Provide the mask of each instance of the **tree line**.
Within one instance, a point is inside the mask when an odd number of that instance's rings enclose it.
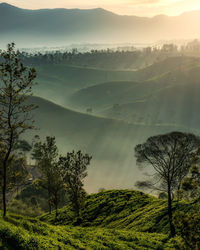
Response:
[[[87,154],[84,154],[80,151],[73,151],[66,154],[66,156],[59,155],[58,149],[56,144],[55,137],[46,137],[46,141],[42,142],[38,137],[33,147],[33,151],[32,155],[36,162],[36,166],[40,171],[42,175],[38,182],[40,186],[47,190],[48,194],[49,213],[51,213],[52,205],[53,205],[56,211],[56,218],[58,214],[58,207],[61,197],[62,191],[66,190],[68,198],[71,203],[76,216],[78,218],[80,214],[80,210],[84,203],[86,197],[86,193],[83,187],[83,181],[87,174],[87,168],[91,161],[92,157]]]

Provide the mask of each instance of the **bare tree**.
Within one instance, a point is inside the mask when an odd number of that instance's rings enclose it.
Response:
[[[6,51],[1,51],[0,54],[1,63],[0,64],[0,134],[1,148],[4,153],[1,159],[2,163],[2,178],[3,186],[2,184],[3,204],[3,216],[6,217],[6,203],[7,181],[7,172],[9,160],[13,152],[21,134],[22,134],[28,129],[33,129],[33,122],[30,116],[30,112],[36,107],[32,104],[28,104],[26,101],[32,93],[32,87],[36,76],[36,72],[33,68],[29,69],[23,65],[14,49],[14,43],[11,44],[8,44],[8,47]]]
[[[173,224],[172,217],[172,206],[173,192],[179,190],[182,180],[184,179],[188,172],[192,162],[192,160],[200,144],[200,138],[194,135],[189,133],[176,132],[172,132],[167,134],[154,136],[149,138],[146,142],[135,147],[135,155],[137,160],[137,164],[142,166],[147,165],[153,167],[155,174],[154,173],[155,180],[150,180],[136,183],[138,187],[148,188],[166,192],[168,199],[168,212],[171,235],[173,237],[175,234],[175,228]]]

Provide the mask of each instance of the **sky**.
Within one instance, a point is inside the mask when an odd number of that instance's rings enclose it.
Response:
[[[181,13],[193,10],[200,10],[200,0],[55,0],[7,0],[7,3],[14,5],[21,8],[31,9],[52,8],[81,8],[83,9],[98,8],[100,7],[122,15],[127,15],[148,16],[153,16],[161,14],[164,14],[172,16],[181,14]],[[6,2],[1,0],[0,0],[0,2]]]

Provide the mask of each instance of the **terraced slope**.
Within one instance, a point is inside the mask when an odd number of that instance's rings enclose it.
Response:
[[[151,233],[155,232],[160,233],[168,233],[169,229],[167,211],[167,200],[161,200],[138,191],[128,190],[111,190],[102,192],[88,196],[85,206],[84,210],[82,212],[82,220],[80,223],[81,226],[87,226],[104,227],[108,228],[132,230],[140,232],[147,232]],[[61,225],[68,225],[73,224],[73,214],[71,210],[70,211],[70,205],[59,210],[59,214],[57,220],[55,220],[55,214],[51,215],[47,214],[40,217],[41,220],[54,224]],[[190,210],[190,206],[186,204],[178,204],[174,203],[174,208],[176,207],[181,210],[186,211]]]
[[[69,250],[74,249],[121,249],[125,250],[128,249],[174,249],[174,242],[170,242],[167,235],[154,233],[150,234],[131,231],[99,228],[87,228],[63,226],[54,226],[41,222],[36,219],[33,219],[22,217],[15,215],[9,215],[6,221],[0,220],[0,237],[2,240],[3,249],[24,249],[28,250],[43,249],[65,249]]]

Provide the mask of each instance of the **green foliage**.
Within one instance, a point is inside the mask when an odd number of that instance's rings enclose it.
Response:
[[[89,195],[86,200],[85,205],[81,212],[81,226],[85,226],[104,227],[108,228],[132,230],[143,232],[169,233],[169,224],[167,212],[167,200],[161,200],[138,191],[124,190],[111,190],[95,194]],[[40,220],[59,225],[70,225],[74,224],[74,214],[70,204],[58,211],[57,221],[54,214],[46,214],[41,216]],[[179,204],[178,210],[187,212],[190,208],[190,204]],[[177,203],[173,203],[173,210],[177,207]]]
[[[178,191],[180,189],[181,183],[187,175],[189,171],[189,168],[192,163],[192,157],[196,154],[198,147],[200,144],[200,137],[195,136],[194,134],[178,132],[169,132],[171,133],[149,137],[145,143],[137,145],[135,148],[135,154],[138,166],[147,166],[153,168],[154,172],[154,179],[140,182],[136,182],[138,187],[143,187],[149,189],[162,191],[167,193],[168,205],[168,212],[170,227],[171,235],[175,237],[175,228],[172,221],[172,203],[173,193]]]
[[[199,200],[200,198],[200,149],[199,147],[198,151],[193,158],[193,163],[191,167],[190,168],[188,175],[182,182],[180,193],[180,196],[184,199],[195,200]]]
[[[73,227],[65,226],[54,226],[41,222],[36,219],[32,219],[25,217],[10,214],[5,221],[0,219],[0,237],[2,240],[4,245],[13,249],[23,249],[27,250],[42,249],[120,249],[145,249],[175,249],[176,242],[170,242],[167,235],[151,233],[143,233],[131,231],[99,228],[94,227],[90,228]]]
[[[49,212],[51,212],[51,204],[53,204],[57,210],[60,200],[61,195],[61,191],[64,189],[64,185],[62,173],[62,169],[60,167],[58,163],[58,150],[56,144],[55,137],[46,137],[46,141],[43,143],[39,140],[34,144],[32,156],[36,161],[36,165],[40,170],[42,174],[42,175],[38,182],[39,185],[48,191]]]
[[[0,126],[1,162],[0,169],[1,175],[2,189],[3,199],[4,216],[6,216],[6,200],[7,184],[10,184],[7,177],[10,158],[14,157],[13,156],[13,152],[19,140],[20,135],[24,133],[27,129],[33,129],[33,121],[30,115],[31,111],[35,108],[35,105],[26,103],[28,98],[32,93],[32,88],[34,84],[34,80],[36,76],[36,71],[32,68],[29,69],[23,65],[19,58],[18,54],[15,50],[15,44],[13,43],[8,45],[6,51],[0,51],[0,118]]]
[[[197,205],[199,206],[196,206],[187,213],[177,211],[174,216],[174,220],[177,230],[178,235],[180,236],[182,240],[181,244],[181,248],[188,250],[186,249],[196,250],[200,249],[200,214],[199,216],[200,208],[200,204]]]
[[[41,215],[43,212],[41,208],[37,202],[37,199],[33,196],[28,200],[23,201],[21,200],[13,199],[8,205],[8,212],[11,213],[16,213],[22,215],[33,217],[35,217]],[[32,203],[34,202],[34,204]],[[34,198],[34,201],[33,200]]]
[[[92,157],[87,154],[84,154],[80,151],[77,152],[73,151],[71,153],[67,153],[67,157],[60,157],[59,162],[59,166],[61,167],[64,181],[66,185],[66,189],[68,196],[70,202],[71,200],[72,206],[77,216],[81,215],[80,214],[80,210],[83,206],[85,200],[86,194],[86,193],[83,187],[84,186],[83,182],[85,178],[87,175],[87,168],[91,161]]]
[[[26,140],[19,140],[16,146],[16,150],[18,150],[24,153],[24,154],[31,151],[32,147]]]

